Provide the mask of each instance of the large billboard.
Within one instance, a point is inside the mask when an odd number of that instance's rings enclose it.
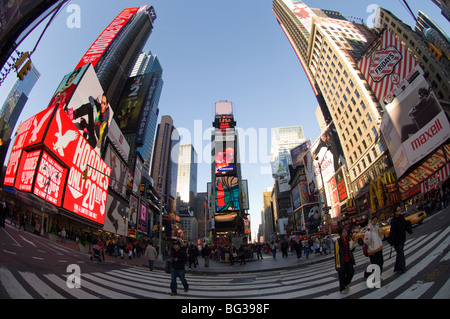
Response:
[[[67,74],[62,80],[49,104],[48,108],[58,107],[63,109],[76,127],[79,134],[83,136],[97,153],[101,155],[105,144],[113,114],[112,110],[109,104],[95,72],[90,63]]]
[[[389,31],[385,31],[379,40],[369,49],[367,54],[358,62],[358,66],[361,71],[374,92],[379,102],[384,106],[388,104],[408,86],[421,71],[420,67],[415,59],[393,34]]]
[[[116,110],[114,118],[123,134],[137,134],[140,126],[141,116],[146,100],[150,85],[153,81],[152,80],[153,72],[148,74],[140,75],[128,79],[126,83],[120,100]],[[156,81],[153,85],[153,92],[156,85]]]
[[[293,13],[298,19],[308,32],[309,33],[311,32],[312,20],[313,17],[317,16],[303,1],[293,0],[282,0],[285,4]]]
[[[424,77],[420,74],[402,93],[399,97],[395,98],[391,103],[386,106],[387,112],[384,114],[381,126],[381,130],[385,139],[393,161],[394,167],[398,177],[402,176],[410,166],[416,163],[429,154],[442,143],[450,137],[450,125],[446,115],[431,88],[428,84]]]
[[[76,69],[90,62],[94,67],[105,52],[111,43],[117,35],[127,23],[130,19],[137,11],[139,7],[134,8],[128,8],[123,10],[106,28],[99,36],[94,42],[82,58],[75,68]]]
[[[82,115],[78,112],[82,107],[77,108],[71,107],[88,100],[93,88],[97,90],[100,85],[90,64],[83,69],[83,75],[76,79],[82,70],[76,72],[76,76],[68,75],[71,80],[63,79],[51,102],[49,107],[24,122],[20,127],[7,168],[4,184],[25,191],[29,191],[53,204],[102,225],[104,220],[110,173],[111,169],[102,159],[99,153],[98,140],[93,143],[96,149],[91,146],[91,133],[101,140],[104,127],[97,125],[101,119],[97,121],[91,120],[97,114],[100,118],[104,112],[104,108],[97,112],[93,111],[95,103],[88,102],[86,108],[89,114],[85,114],[88,120],[84,119],[85,126],[81,130],[74,122],[74,114]],[[87,168],[87,178],[83,179],[83,172]],[[77,84],[72,83],[74,79]]]
[[[240,210],[239,195],[239,181],[237,176],[225,176],[223,177],[216,177],[215,184],[215,191],[216,195],[215,199],[216,205],[216,213],[231,212]]]

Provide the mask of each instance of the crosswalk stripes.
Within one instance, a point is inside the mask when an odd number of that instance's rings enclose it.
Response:
[[[54,299],[59,298],[93,299],[102,298],[122,299],[151,298],[161,299],[165,298],[202,299],[214,298],[265,299],[317,298],[331,299],[336,298],[351,298],[374,299],[385,298],[412,299],[419,298],[431,291],[435,291],[431,298],[449,298],[450,281],[435,287],[435,282],[418,281],[418,274],[434,260],[446,261],[448,257],[445,252],[450,243],[450,226],[447,229],[422,236],[409,238],[405,245],[405,253],[409,270],[401,276],[394,274],[395,252],[390,259],[390,248],[387,244],[383,249],[385,262],[381,288],[369,289],[363,279],[363,273],[369,262],[367,257],[363,256],[362,249],[358,248],[355,253],[356,265],[354,278],[348,295],[339,295],[337,273],[334,268],[334,259],[330,259],[313,265],[282,270],[278,269],[261,273],[211,274],[201,274],[187,273],[190,290],[186,293],[180,291],[178,296],[169,298],[170,276],[159,270],[151,272],[144,268],[130,267],[102,272],[81,273],[81,288],[68,289],[65,274],[34,274],[27,272],[10,270],[0,266],[0,282],[11,298],[28,299],[33,297]]]

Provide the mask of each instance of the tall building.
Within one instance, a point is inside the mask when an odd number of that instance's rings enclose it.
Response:
[[[345,199],[333,204],[331,217],[337,219],[341,225],[366,222],[371,213],[385,217],[390,214],[392,205],[398,204],[398,197],[390,195],[382,185],[394,186],[409,167],[424,157],[425,153],[414,150],[422,145],[419,134],[435,122],[424,120],[424,115],[410,121],[423,106],[432,88],[439,99],[448,99],[448,79],[442,69],[446,68],[446,63],[437,63],[438,57],[430,52],[430,47],[423,39],[389,12],[380,8],[377,14],[380,28],[370,30],[364,25],[345,20],[340,16],[337,20],[326,11],[308,8],[302,1],[290,0],[274,0],[274,13],[298,56],[316,94],[325,121],[332,131],[336,130],[338,138],[334,141],[342,147],[348,170],[348,178],[336,177],[339,167],[335,167],[334,174],[327,175],[319,184],[327,195],[328,206],[331,194],[337,194],[336,185],[338,180],[346,180],[345,186],[348,197],[356,199],[357,213],[350,217],[346,210]],[[433,107],[429,109],[430,113],[438,114],[445,128],[448,122],[439,110],[439,103],[429,102]],[[436,147],[448,137],[440,131],[434,142],[427,143],[427,153],[430,147]],[[314,164],[313,175],[320,175],[324,154]],[[410,150],[406,150],[407,144],[402,143],[410,138]],[[395,144],[393,155],[387,147]],[[393,57],[392,61],[385,61],[385,56]],[[428,83],[421,89],[424,77]],[[323,142],[323,151],[330,148]],[[326,143],[326,135],[322,134],[323,140]],[[399,118],[399,112],[405,115]],[[316,154],[311,159],[315,162]]]
[[[212,238],[220,242],[229,241],[234,238],[240,238],[247,235],[248,221],[247,210],[249,209],[248,198],[247,181],[242,179],[239,158],[238,135],[235,130],[236,122],[234,119],[232,102],[224,101],[215,103],[215,115],[213,124],[214,130],[212,133],[212,157],[213,159],[211,167],[212,182],[207,184],[209,188],[208,193],[212,195],[212,199],[209,199],[211,224],[213,228]]]
[[[142,115],[146,117],[145,128],[142,141],[137,149],[144,159],[144,164],[143,171],[146,175],[150,175],[150,167],[153,144],[159,111],[159,102],[163,86],[162,72],[163,72],[161,65],[156,55],[152,55],[150,51],[147,51],[140,54],[134,67],[130,75],[132,77],[140,75],[151,74],[150,86],[147,94],[146,99],[143,103],[145,105],[142,112],[145,112]]]
[[[376,179],[378,174],[393,168],[386,156],[387,149],[380,135],[380,127],[383,111],[370,87],[357,67],[357,61],[369,45],[376,38],[376,34],[371,32],[365,26],[348,21],[337,15],[338,19],[332,18],[333,14],[327,14],[326,10],[310,9],[303,1],[287,0],[274,0],[274,12],[283,30],[293,46],[312,85],[327,124],[333,123],[339,136],[338,144],[342,145],[350,174],[350,185],[347,185],[356,196],[361,189],[361,195],[368,193],[368,186],[371,180]],[[364,212],[368,207],[361,202],[361,207]],[[340,207],[346,207],[344,201]],[[366,197],[361,197],[364,203]],[[325,186],[329,181],[324,181]]]
[[[179,211],[184,206],[194,206],[194,203],[197,192],[197,179],[198,157],[197,153],[194,148],[192,144],[182,144],[179,148],[178,166],[177,183],[177,197],[179,196],[180,200],[180,204]]]
[[[138,56],[145,44],[153,29],[153,23],[156,18],[156,13],[152,6],[145,5],[140,7],[124,9],[107,27],[100,35],[86,53],[76,67],[77,68],[87,63],[92,63],[110,104],[114,111],[118,104],[124,87],[132,70]]]
[[[19,117],[27,100],[30,93],[40,76],[39,72],[36,68],[32,62],[31,69],[21,82],[18,78],[12,87],[7,97],[6,97],[0,112],[1,115],[4,115],[4,120],[13,128],[14,128]]]
[[[172,183],[176,183],[176,176],[171,162],[177,162],[178,156],[172,155],[173,145],[179,143],[179,137],[173,124],[173,119],[168,115],[163,115],[158,126],[153,149],[152,161],[151,165],[150,176],[154,182],[154,187],[162,199],[162,202],[167,209],[172,206],[171,202],[176,199],[171,196]]]

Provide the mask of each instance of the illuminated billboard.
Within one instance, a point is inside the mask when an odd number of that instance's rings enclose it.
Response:
[[[423,76],[419,75],[402,93],[402,94],[387,105],[381,125],[381,130],[391,155],[396,172],[399,177],[403,175],[411,166],[421,160],[446,140],[450,137],[450,125],[446,115],[431,88]]]
[[[216,118],[218,116],[227,115],[231,116],[233,115],[233,111],[232,102],[219,102],[215,103],[215,114]]]
[[[145,106],[144,104],[146,101],[147,95],[152,83],[153,91],[155,90],[157,77],[152,78],[153,73],[139,75],[128,79],[126,83],[120,100],[116,110],[114,118],[123,134],[137,134],[141,125],[141,120]],[[149,104],[147,112],[152,108]],[[144,121],[144,130],[145,128],[146,121]],[[141,138],[141,144],[142,142],[142,136]]]
[[[106,137],[109,117],[107,111],[110,106],[106,103],[102,103],[99,110],[95,110],[97,104],[91,95],[102,94],[102,90],[91,64],[69,74],[64,78],[46,109],[27,120],[21,125],[13,148],[6,172],[4,185],[13,186],[20,190],[30,192],[57,206],[100,224],[104,224],[109,178],[111,170],[100,156],[101,145]],[[83,179],[83,172],[87,168],[87,179]],[[47,180],[51,181],[47,190]]]
[[[128,8],[123,10],[106,28],[99,36],[94,42],[82,58],[75,68],[76,69],[88,63],[90,63],[95,67],[99,60],[117,35],[137,11],[139,7],[134,8]]]
[[[216,213],[237,211],[240,210],[239,197],[239,182],[238,177],[234,176],[226,176],[222,177],[216,177],[215,184],[215,191],[216,195],[215,199],[216,205]]]
[[[215,143],[216,150],[215,161],[215,172],[216,176],[235,174],[236,173],[235,160],[235,154],[234,141],[233,146],[223,147],[222,142]],[[216,147],[222,148],[220,149]]]
[[[367,54],[358,62],[358,66],[361,71],[374,92],[379,102],[384,106],[388,104],[406,88],[414,79],[419,74],[421,69],[414,57],[410,54],[405,46],[401,45],[400,41],[390,31],[385,31],[379,40],[369,49]]]

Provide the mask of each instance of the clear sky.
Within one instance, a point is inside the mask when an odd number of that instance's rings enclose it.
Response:
[[[273,184],[268,161],[270,150],[270,129],[274,127],[302,125],[306,138],[313,141],[319,137],[320,131],[315,115],[317,101],[300,63],[274,15],[271,0],[126,0],[69,1],[48,29],[32,57],[33,62],[41,74],[18,121],[23,121],[45,108],[63,76],[72,70],[95,39],[123,8],[148,4],[154,6],[157,16],[152,33],[144,48],[157,55],[163,68],[164,85],[159,106],[161,115],[171,115],[175,126],[186,132],[183,143],[192,141],[199,155],[198,182],[198,192],[206,192],[206,183],[212,179],[208,155],[210,142],[207,131],[212,125],[215,101],[226,100],[233,102],[235,118],[239,127],[249,136],[256,132],[253,140],[241,141],[242,177],[248,180],[253,235],[260,222],[260,212],[262,208],[262,192]],[[414,20],[401,0],[341,0],[304,0],[307,6],[338,11],[345,16],[363,19],[367,23],[373,13],[375,4],[386,8],[410,26],[414,26]],[[430,0],[410,0],[409,5],[416,16],[420,9],[433,19],[448,35],[449,23]],[[31,51],[45,24],[44,23],[18,47],[20,51]],[[3,101],[16,78],[12,71],[7,80],[0,87],[0,101]]]

